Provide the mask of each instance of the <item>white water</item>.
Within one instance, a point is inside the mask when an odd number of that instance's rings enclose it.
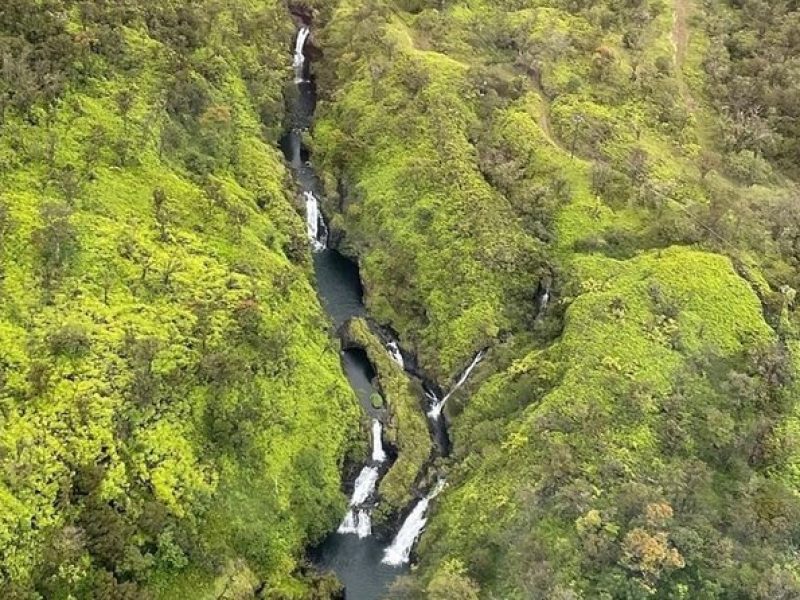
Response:
[[[546,309],[549,303],[550,295],[549,290],[547,290],[543,295],[540,300],[539,305],[539,309],[540,313],[543,313]]]
[[[433,490],[424,498],[418,502],[404,522],[390,546],[384,552],[383,564],[394,566],[399,566],[408,562],[410,557],[411,549],[427,523],[427,510],[431,500],[441,492],[444,486],[444,480],[439,480]]]
[[[361,471],[355,482],[353,494],[350,501],[350,506],[357,506],[361,505],[371,496],[375,489],[379,477],[379,473],[378,469],[374,467],[366,466]]]
[[[326,245],[324,223],[319,208],[319,201],[311,191],[304,192],[306,208],[307,234],[314,251],[320,251],[325,249]],[[322,223],[322,231],[323,235],[320,234],[320,226]]]
[[[310,29],[307,27],[302,27],[298,32],[295,48],[293,65],[295,70],[296,77],[295,79],[296,83],[304,82],[303,73],[305,58],[304,50],[306,42],[310,34]]]
[[[365,466],[362,470],[355,481],[353,493],[350,500],[350,508],[336,531],[341,534],[356,534],[361,538],[371,536],[371,519],[367,508],[357,508],[364,504],[374,492],[380,474],[376,467]]]
[[[382,445],[382,426],[380,421],[374,418],[372,425],[372,459],[374,462],[381,463],[386,460],[386,454]]]
[[[371,535],[371,518],[369,514],[366,510],[358,510],[350,509],[347,513],[344,519],[336,531],[341,534],[354,534],[363,539]]]
[[[451,390],[440,400],[430,393],[425,392],[432,401],[432,405],[427,414],[433,420],[438,420],[447,401],[467,380],[474,369],[481,361],[485,355],[485,351],[481,350],[474,358],[470,365],[464,370]]]
[[[401,368],[405,367],[403,358],[397,343],[391,340],[387,345],[387,350],[390,356]]]

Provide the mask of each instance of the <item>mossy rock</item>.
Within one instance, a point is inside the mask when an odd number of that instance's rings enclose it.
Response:
[[[370,402],[373,408],[378,409],[382,409],[384,406],[384,400],[382,396],[378,393],[373,393],[370,397]]]

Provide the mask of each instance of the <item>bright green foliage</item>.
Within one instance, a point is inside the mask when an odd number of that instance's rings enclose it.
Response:
[[[616,598],[631,590],[659,589],[665,598],[683,588],[701,590],[705,580],[717,580],[722,590],[758,585],[759,581],[743,579],[721,557],[701,557],[706,550],[690,543],[691,536],[707,538],[711,544],[732,544],[731,550],[756,573],[762,573],[768,560],[787,560],[777,546],[749,555],[745,549],[763,533],[763,524],[731,529],[729,510],[744,510],[763,493],[784,495],[785,510],[800,510],[797,501],[777,490],[765,490],[772,484],[758,471],[761,440],[753,437],[769,410],[762,403],[781,403],[780,397],[769,399],[768,378],[759,375],[759,365],[768,358],[773,335],[761,319],[759,302],[743,281],[735,276],[727,259],[678,248],[622,262],[600,259],[582,260],[578,273],[593,273],[595,278],[584,280],[566,315],[566,327],[560,341],[543,353],[537,352],[517,362],[484,385],[457,421],[453,441],[465,459],[457,491],[448,494],[438,518],[434,519],[421,556],[434,565],[439,557],[458,555],[479,576],[498,571],[490,584],[501,597],[544,597],[568,589],[588,595],[605,592]],[[641,542],[645,548],[662,543],[665,563],[648,563],[627,545]],[[674,513],[668,524],[648,523],[647,511],[662,502]],[[751,492],[731,491],[744,484],[755,486]],[[468,457],[472,452],[484,456],[476,465]]]
[[[384,401],[382,396],[377,393],[373,393],[370,397],[370,402],[373,408],[377,409],[381,409],[384,405]]]
[[[351,320],[347,325],[345,337],[365,350],[376,371],[380,388],[386,401],[389,417],[385,430],[385,438],[397,451],[397,458],[381,481],[378,489],[381,499],[378,512],[375,516],[376,520],[382,520],[397,513],[414,498],[414,485],[425,462],[431,458],[432,446],[425,415],[422,410],[420,386],[413,383],[405,372],[389,356],[377,337],[370,331],[368,323],[362,318]]]
[[[793,39],[796,10],[789,4],[649,0],[588,2],[567,0],[468,1],[340,0],[323,35],[327,57],[320,75],[325,101],[314,139],[331,191],[339,185],[347,249],[361,255],[370,308],[419,350],[423,365],[444,382],[481,342],[494,346],[467,389],[450,400],[454,454],[447,484],[420,545],[421,570],[396,588],[396,598],[428,598],[443,580],[485,598],[770,598],[800,594],[794,548],[797,536],[797,374],[798,200],[791,134],[796,128]],[[554,283],[544,315],[536,315],[535,288],[548,280]],[[756,44],[758,28],[769,44]],[[750,89],[737,93],[743,77]]]
[[[341,7],[324,40],[334,56],[349,57],[329,63],[327,76],[342,84],[340,101],[322,106],[314,135],[317,161],[333,175],[345,181],[347,210],[344,215],[349,244],[357,251],[366,250],[361,264],[364,277],[370,282],[366,303],[376,318],[393,324],[418,351],[425,366],[444,379],[463,367],[473,353],[497,337],[520,314],[522,303],[530,302],[537,283],[537,243],[524,233],[507,202],[487,184],[477,167],[475,150],[467,139],[478,118],[469,102],[468,66],[441,54],[418,49],[403,23],[390,17],[383,25],[377,15],[367,18],[358,11]],[[381,36],[380,44],[367,45],[362,36]]]
[[[345,502],[340,490],[340,465],[351,444],[359,409],[344,378],[313,286],[302,221],[293,206],[287,172],[273,144],[282,118],[282,88],[292,28],[284,7],[277,2],[103,3],[48,2],[47,11],[38,3],[16,0],[3,7],[1,48],[9,66],[2,79],[3,125],[0,141],[0,244],[2,248],[0,330],[0,594],[5,598],[218,598],[225,588],[243,598],[263,584],[270,593],[301,597],[309,588],[296,577],[305,545],[318,540],[339,518]],[[56,87],[40,90],[25,69],[48,69]],[[62,62],[45,64],[42,55],[57,53]]]

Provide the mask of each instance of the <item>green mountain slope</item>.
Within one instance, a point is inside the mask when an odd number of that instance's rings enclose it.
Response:
[[[304,548],[336,524],[346,502],[339,489],[341,464],[358,431],[358,407],[340,369],[338,355],[314,291],[303,222],[296,211],[287,172],[274,145],[281,125],[292,25],[285,7],[276,2],[33,2],[13,0],[0,9],[2,132],[0,136],[0,406],[0,595],[5,598],[252,597],[258,587],[281,597],[304,597],[309,590],[298,571]]]
[[[797,119],[796,37],[788,33],[800,17],[791,4],[662,1],[590,2],[551,0],[428,2],[345,0],[323,13],[325,60],[318,70],[324,98],[314,139],[347,250],[360,255],[370,309],[419,353],[423,366],[445,383],[481,346],[493,347],[470,385],[450,402],[454,455],[447,482],[420,547],[421,571],[396,586],[397,598],[774,598],[800,593],[795,553],[799,502],[796,473],[797,327],[794,290],[798,285],[796,156],[791,156]],[[543,314],[542,291],[552,288]]]

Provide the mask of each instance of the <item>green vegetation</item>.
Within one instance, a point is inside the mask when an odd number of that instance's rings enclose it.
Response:
[[[797,354],[799,333],[795,301],[798,284],[797,90],[796,11],[792,3],[662,0],[584,2],[571,0],[461,1],[343,0],[324,15],[325,62],[318,70],[323,100],[313,142],[348,249],[360,255],[370,310],[418,351],[422,366],[445,384],[482,344],[494,346],[477,377],[449,403],[454,451],[448,481],[420,547],[421,570],[396,584],[393,598],[430,598],[447,589],[451,598],[770,598],[800,595],[800,577],[793,549],[798,538]],[[553,294],[543,315],[535,291],[551,282]]]
[[[0,10],[0,110],[0,273],[0,595],[4,598],[245,598],[261,588],[272,597],[308,597],[309,583],[299,574],[304,548],[335,526],[345,507],[338,472],[357,431],[358,407],[344,377],[313,287],[302,219],[296,214],[286,169],[274,146],[283,116],[282,89],[293,28],[284,7],[276,2],[93,2],[10,0]]]
[[[390,596],[405,599],[800,598],[800,329],[796,292],[800,287],[800,13],[796,2],[715,0],[310,0],[293,5],[314,12],[315,65],[321,101],[311,142],[326,190],[325,208],[344,251],[358,255],[371,316],[399,332],[425,372],[446,387],[479,349],[492,348],[468,384],[447,403],[454,454],[436,466],[448,476],[420,545],[420,568],[396,583]],[[13,599],[336,598],[338,582],[305,570],[303,551],[335,527],[345,509],[339,471],[361,446],[360,414],[316,296],[304,227],[286,168],[274,147],[281,132],[293,26],[285,5],[276,0],[4,0],[0,19],[0,597]],[[389,524],[411,501],[433,449],[418,387],[391,358],[363,318],[348,323],[344,343],[364,348],[377,373],[380,391],[369,402],[387,412],[386,436],[398,457],[380,483],[376,523]]]
[[[395,515],[414,499],[414,485],[424,464],[431,458],[432,444],[428,432],[426,417],[421,408],[421,390],[389,356],[378,338],[370,330],[368,323],[362,317],[347,322],[344,339],[365,350],[377,373],[377,379],[388,409],[389,416],[385,431],[385,438],[397,451],[398,456],[387,473],[380,482],[378,490],[381,502],[374,516],[376,522],[381,522]]]
[[[381,395],[377,393],[373,393],[370,397],[370,402],[372,407],[376,409],[380,409],[384,407],[384,401]]]

